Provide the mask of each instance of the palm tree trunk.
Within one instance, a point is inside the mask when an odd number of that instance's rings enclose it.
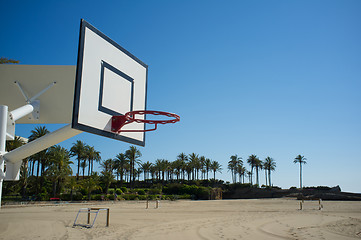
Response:
[[[91,175],[93,172],[93,160],[91,160]]]
[[[300,189],[302,189],[302,164],[300,161]]]
[[[253,167],[251,167],[251,173],[250,180],[252,186],[253,184]]]
[[[259,178],[258,169],[256,166],[256,183],[259,187]]]
[[[271,184],[271,171],[269,168],[268,172],[269,186],[269,187],[273,186]]]
[[[32,176],[32,168],[33,162],[30,162],[29,160],[29,176]]]
[[[268,184],[267,177],[267,169],[265,169],[265,178],[266,182],[265,186],[269,185]]]
[[[90,169],[91,165],[90,167],[91,160],[89,159],[88,173],[88,176],[90,176]]]
[[[80,159],[78,155],[78,164],[77,171],[77,175],[76,179],[79,180],[80,166]],[[84,171],[83,170],[83,172],[84,172]],[[84,174],[83,173],[83,175],[84,175]]]
[[[57,185],[56,191],[57,189],[56,194],[57,192],[60,196],[61,184],[61,178],[58,178]]]
[[[34,174],[35,162],[34,159],[32,162],[32,166],[31,175],[34,176]]]
[[[37,176],[36,174],[37,178],[39,176],[40,164],[40,159],[38,160],[37,171]]]
[[[123,183],[123,171],[122,169],[120,176],[120,187],[122,187]]]
[[[56,195],[56,181],[53,181],[53,197],[57,196]]]

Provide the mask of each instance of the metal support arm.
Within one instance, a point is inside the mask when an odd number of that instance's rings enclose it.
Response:
[[[5,161],[14,163],[41,151],[52,146],[70,138],[77,135],[83,131],[76,130],[71,128],[70,124],[55,131],[45,135],[44,136],[26,144],[7,153],[3,156]]]

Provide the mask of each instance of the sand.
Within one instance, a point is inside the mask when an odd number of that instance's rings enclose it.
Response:
[[[361,239],[361,202],[323,201],[323,210],[318,210],[318,201],[306,201],[303,210],[299,210],[299,201],[292,199],[261,199],[259,200],[224,200],[202,201],[161,201],[160,208],[155,209],[155,203],[151,202],[149,208],[145,209],[146,201],[129,201],[107,202],[84,204],[60,204],[41,206],[37,205],[17,206],[4,206],[0,211],[0,239],[89,239],[158,239],[257,239]],[[93,228],[72,227],[79,208],[85,207],[105,207],[110,208],[110,225],[106,228],[106,212],[100,212]],[[86,224],[86,214],[82,214],[77,221]]]

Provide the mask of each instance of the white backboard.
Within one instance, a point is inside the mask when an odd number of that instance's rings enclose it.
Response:
[[[72,128],[120,140],[141,146],[145,146],[145,137],[144,132],[139,132],[115,133],[111,131],[111,117],[115,115],[123,115],[127,112],[134,110],[146,110],[147,76],[147,70],[148,66],[101,32],[82,19],[80,31],[78,59],[76,78],[73,113]],[[134,123],[125,125],[124,129],[140,130],[145,129],[144,124]]]

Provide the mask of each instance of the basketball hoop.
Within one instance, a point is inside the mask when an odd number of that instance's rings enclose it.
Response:
[[[139,111],[132,111],[128,112],[124,115],[114,116],[112,116],[112,122],[111,131],[116,133],[123,132],[144,132],[153,131],[157,129],[157,125],[160,124],[176,123],[176,122],[180,121],[180,117],[176,114],[167,112],[160,111],[146,110],[141,110]],[[133,122],[139,123],[154,124],[154,128],[141,130],[122,130],[121,128],[125,125],[126,125]],[[160,115],[171,118],[172,119],[164,120],[152,120],[142,119],[136,118],[136,115],[145,115],[147,114],[154,115],[156,116]]]

